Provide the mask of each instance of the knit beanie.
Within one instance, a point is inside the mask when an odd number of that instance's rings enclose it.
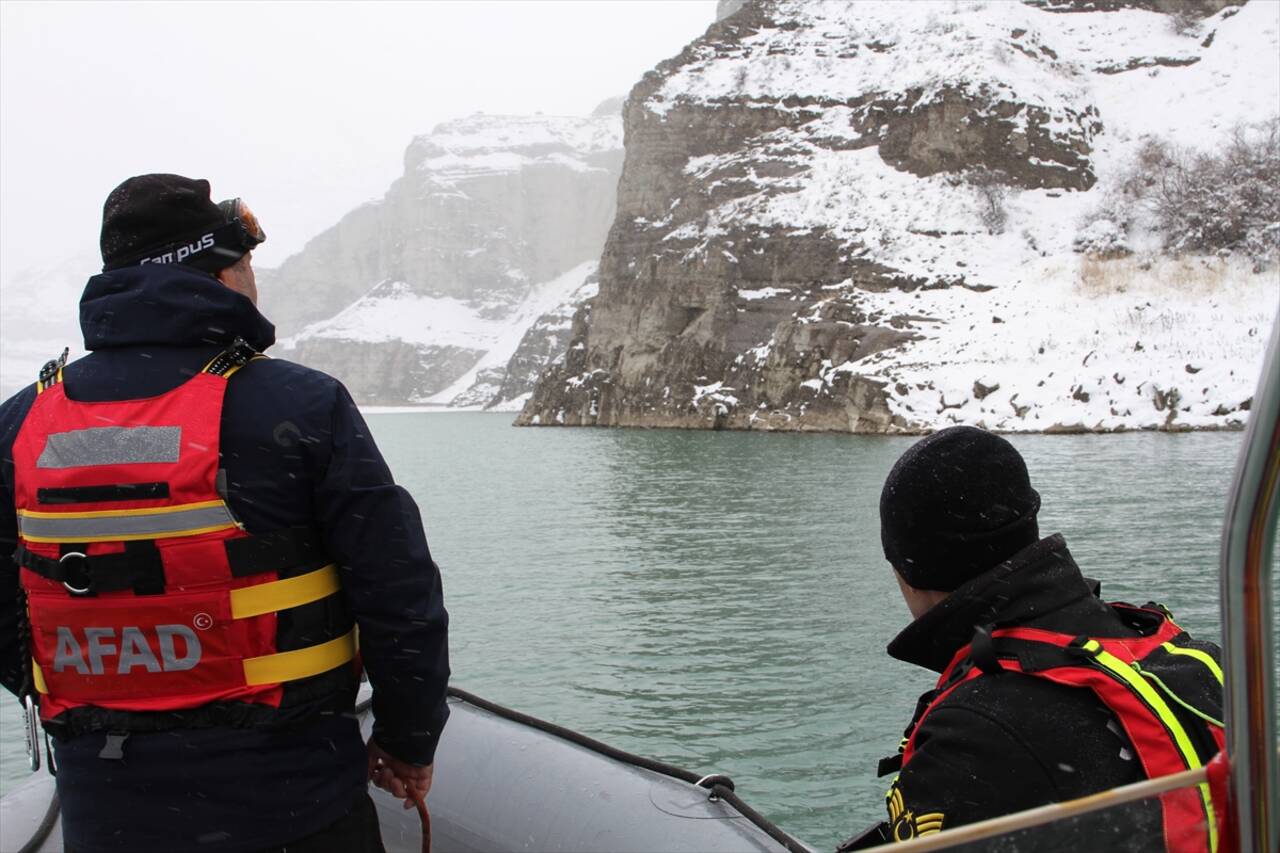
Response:
[[[213,273],[235,262],[238,257],[221,252],[201,251],[200,239],[226,223],[226,217],[211,199],[209,182],[171,174],[148,174],[127,179],[111,192],[104,205],[100,245],[105,271],[135,264],[153,255],[164,256],[168,251],[185,250],[184,261]]]
[[[1036,516],[1040,506],[1039,494],[1031,487],[1024,460],[1012,445],[1003,438],[973,427],[959,426],[945,429],[916,443],[896,462],[885,482],[880,501],[881,535],[885,556],[908,584],[919,589],[950,592],[1039,539]]]

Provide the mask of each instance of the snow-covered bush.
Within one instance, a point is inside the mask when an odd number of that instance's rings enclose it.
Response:
[[[1137,152],[1133,162],[1094,214],[1085,221],[1075,241],[1075,250],[1104,257],[1123,246],[1127,250],[1134,227],[1145,226],[1156,232],[1165,251],[1171,254],[1244,254],[1260,269],[1280,259],[1280,117],[1261,124],[1237,128],[1219,152],[1196,152],[1156,139],[1147,140]]]
[[[1087,223],[1076,236],[1073,242],[1073,250],[1101,259],[1110,259],[1130,255],[1132,251],[1126,240],[1125,227],[1104,215]]]
[[[1008,214],[1005,203],[1008,193],[1009,178],[1002,171],[985,168],[969,169],[965,174],[965,180],[975,191],[978,201],[980,220],[990,233],[995,234],[1003,233],[1008,220]]]
[[[1202,17],[1194,7],[1187,6],[1177,9],[1170,13],[1170,27],[1176,35],[1192,36],[1198,35],[1202,27]]]

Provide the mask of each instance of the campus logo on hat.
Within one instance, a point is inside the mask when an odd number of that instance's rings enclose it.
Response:
[[[189,258],[207,249],[213,248],[215,244],[214,233],[210,232],[199,238],[196,242],[181,246],[154,257],[144,258],[139,261],[139,265],[153,264],[181,263]]]

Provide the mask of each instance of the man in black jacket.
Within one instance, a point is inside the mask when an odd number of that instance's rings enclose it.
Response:
[[[354,662],[281,686],[270,703],[218,702],[185,713],[137,712],[118,714],[87,703],[52,724],[65,842],[75,851],[256,851],[382,851],[367,785],[370,779],[399,796],[426,796],[437,742],[447,717],[447,622],[440,582],[413,498],[395,483],[353,402],[338,380],[287,361],[252,356],[274,343],[274,327],[256,310],[256,287],[249,250],[266,236],[241,201],[212,203],[207,182],[173,175],[148,175],[126,180],[106,201],[101,241],[105,272],[89,279],[80,306],[87,355],[0,405],[0,551],[25,555],[23,572],[59,565],[20,545],[14,444],[40,392],[60,380],[69,406],[143,400],[168,394],[232,353],[219,422],[216,491],[249,538],[277,531],[310,531],[318,563],[335,564],[340,591],[309,606],[337,625],[359,625],[359,655],[373,685],[374,736],[364,744],[354,713]],[[6,558],[0,566],[0,683],[11,692],[33,694],[30,640],[17,567]],[[277,644],[304,622],[301,606],[279,616]]]
[[[942,674],[937,687],[921,697],[898,754],[881,762],[881,776],[897,772],[887,796],[889,821],[846,843],[844,850],[931,834],[948,828],[1077,797],[1208,762],[1220,747],[1221,724],[1207,725],[1201,718],[1221,720],[1222,689],[1217,646],[1191,640],[1155,604],[1143,609],[1109,605],[1098,599],[1098,584],[1083,577],[1060,534],[1040,539],[1036,517],[1041,504],[1020,454],[1002,438],[972,427],[953,427],[918,442],[895,464],[884,486],[880,504],[883,548],[914,620],[888,646],[890,656]],[[1204,805],[1193,801],[1162,827],[1160,804],[1151,800],[1117,814],[1083,819],[1019,838],[1016,849],[1164,849],[1169,833],[1183,838],[1206,833]],[[1169,745],[1162,753],[1136,751],[1127,732],[1146,725],[1186,730],[1196,749],[1185,756]],[[1152,696],[1164,716],[1155,721],[1126,690],[1123,670],[1136,664],[1161,680],[1159,690],[1137,678],[1134,690]],[[1118,656],[1129,657],[1113,672],[1104,667]]]

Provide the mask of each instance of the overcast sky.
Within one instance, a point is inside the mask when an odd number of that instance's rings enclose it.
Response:
[[[34,2],[0,1],[0,282],[26,270],[57,265],[96,252],[101,205],[108,192],[127,176],[148,172],[172,172],[210,179],[215,199],[243,196],[262,219],[270,239],[254,255],[264,267],[277,265],[356,205],[379,196],[402,171],[402,154],[410,139],[444,121],[474,112],[585,115],[605,98],[625,94],[643,73],[702,33],[714,18],[715,0],[472,0],[468,2]]]

